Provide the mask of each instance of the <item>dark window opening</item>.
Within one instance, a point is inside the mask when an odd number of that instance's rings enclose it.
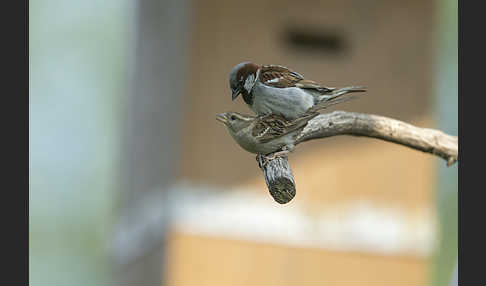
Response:
[[[287,29],[283,34],[283,40],[288,47],[299,52],[315,52],[336,55],[340,54],[347,50],[347,46],[344,39],[343,33],[336,31],[326,31],[321,29],[299,28],[292,27],[294,28]]]

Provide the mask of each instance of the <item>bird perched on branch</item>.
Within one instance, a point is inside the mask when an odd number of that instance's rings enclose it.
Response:
[[[294,120],[306,113],[321,110],[331,105],[343,102],[353,98],[349,93],[362,92],[366,91],[364,87],[359,86],[355,86],[340,88],[327,87],[310,80],[305,79],[302,75],[285,67],[277,65],[266,65],[260,66],[250,62],[242,62],[235,66],[230,73],[229,80],[233,101],[241,94],[244,100],[253,112],[260,116],[265,115],[274,114],[282,116],[289,120]]]
[[[294,143],[295,138],[311,119],[318,115],[318,112],[307,113],[294,120],[287,120],[281,116],[272,114],[270,115],[258,117],[246,115],[234,112],[227,112],[225,113],[217,114],[216,119],[224,123],[229,133],[240,146],[247,151],[252,153],[264,155],[271,154],[268,159],[286,155],[295,148]]]

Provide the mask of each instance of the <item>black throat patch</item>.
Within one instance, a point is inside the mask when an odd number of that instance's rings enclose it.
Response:
[[[243,100],[244,100],[246,104],[251,105],[253,104],[253,96],[250,92],[250,94],[245,90],[243,90],[242,93]]]

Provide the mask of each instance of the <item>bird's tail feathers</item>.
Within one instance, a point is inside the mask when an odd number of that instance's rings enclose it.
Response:
[[[349,86],[351,87],[346,87],[342,88],[334,89],[331,94],[332,97],[338,96],[349,93],[360,92],[366,92],[366,87],[362,86]]]
[[[352,86],[350,87],[346,87],[333,90],[330,95],[323,96],[309,111],[314,112],[321,110],[333,105],[349,101],[358,98],[359,96],[355,94],[350,93],[365,92],[366,88],[362,86]]]

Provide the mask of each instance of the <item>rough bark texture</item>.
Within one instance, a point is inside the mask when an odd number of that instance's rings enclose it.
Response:
[[[310,121],[296,139],[296,144],[309,140],[328,137],[338,135],[349,135],[370,137],[392,142],[439,156],[446,160],[448,166],[454,164],[458,159],[458,138],[455,136],[451,136],[437,130],[425,128],[419,128],[401,121],[381,116],[340,111],[336,111],[331,113],[319,115]]]
[[[435,129],[421,128],[393,119],[381,116],[340,111],[336,111],[326,114],[322,114],[312,119],[295,139],[295,145],[310,140],[340,135],[364,136],[383,140],[403,145],[418,150],[436,155],[446,160],[448,166],[454,164],[458,159],[458,140],[457,136],[451,136]],[[279,203],[284,204],[292,200],[295,195],[296,191],[293,175],[286,157],[277,157],[273,159],[266,159],[267,163],[262,167],[263,158],[259,154],[258,158],[259,166],[263,171],[266,183],[272,197]]]
[[[287,203],[295,197],[296,191],[294,178],[288,162],[288,157],[277,157],[274,159],[268,160],[266,164],[263,163],[263,159],[261,155],[258,155],[257,158],[259,165],[263,172],[267,186],[271,195],[277,203],[283,204]]]

